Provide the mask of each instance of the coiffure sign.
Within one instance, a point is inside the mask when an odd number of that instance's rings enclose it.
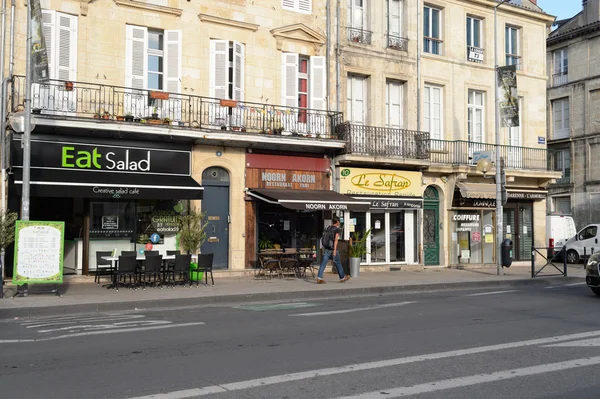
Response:
[[[340,173],[340,192],[343,194],[355,195],[421,197],[421,179],[422,175],[420,172],[402,171],[372,169],[354,168],[341,168]]]
[[[121,146],[117,141],[114,145],[105,144],[43,140],[44,139],[33,139],[31,145],[32,150],[31,161],[31,166],[35,168],[92,171],[103,171],[132,173],[180,175],[190,176],[191,151],[125,146]]]

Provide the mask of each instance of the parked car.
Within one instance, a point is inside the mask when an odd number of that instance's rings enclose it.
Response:
[[[574,221],[571,216],[563,215],[547,215],[546,220],[546,235],[550,243],[551,241],[558,252],[566,243],[570,239],[576,235],[577,233]]]
[[[586,264],[586,283],[589,288],[598,296],[600,296],[600,251],[590,256]]]
[[[573,237],[566,242],[565,249],[568,263],[578,263],[583,259],[592,254],[600,251],[600,224],[591,224],[586,226]]]

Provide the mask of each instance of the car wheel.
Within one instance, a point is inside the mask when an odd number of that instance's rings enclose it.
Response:
[[[574,250],[569,250],[567,253],[567,262],[570,264],[575,264],[579,263],[579,257],[578,253]]]
[[[598,296],[600,296],[600,287],[590,287],[594,294]]]

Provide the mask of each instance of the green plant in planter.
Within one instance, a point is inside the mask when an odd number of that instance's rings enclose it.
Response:
[[[187,253],[197,253],[206,240],[206,229],[209,223],[208,221],[205,221],[206,213],[192,208],[180,217],[179,228],[179,240],[181,248]]]
[[[371,229],[369,229],[362,235],[358,232],[353,233],[351,241],[349,247],[349,258],[362,258],[367,252],[366,242],[369,235],[370,235]]]
[[[274,248],[273,242],[269,239],[264,237],[261,237],[259,240],[258,245],[260,250],[262,250]]]

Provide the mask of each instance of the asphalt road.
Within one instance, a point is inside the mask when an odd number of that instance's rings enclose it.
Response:
[[[428,398],[599,398],[600,391],[600,301],[582,284],[566,286],[414,293],[336,300],[177,309],[129,313],[97,314],[0,321],[0,397],[7,398],[195,398],[386,398],[403,397]]]

